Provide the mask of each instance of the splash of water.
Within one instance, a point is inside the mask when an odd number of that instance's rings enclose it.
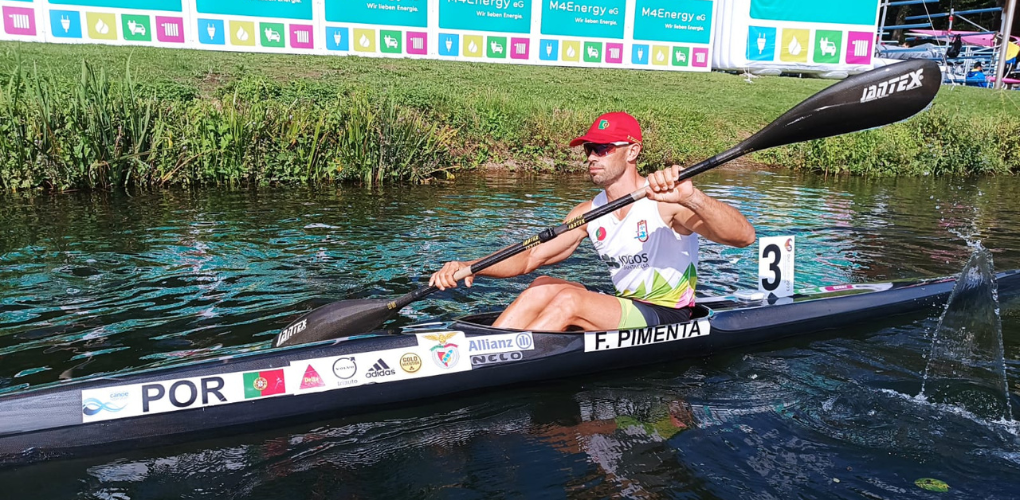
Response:
[[[933,335],[919,397],[933,403],[949,404],[988,419],[1012,421],[1012,410],[1008,392],[997,287],[991,253],[977,242],[948,300]]]

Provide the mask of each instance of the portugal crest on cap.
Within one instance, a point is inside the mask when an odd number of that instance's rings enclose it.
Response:
[[[598,129],[600,130],[604,130],[609,127],[610,123],[607,119],[601,119],[598,125]]]

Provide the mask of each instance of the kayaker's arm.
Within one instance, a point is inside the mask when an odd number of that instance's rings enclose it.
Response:
[[[689,179],[679,183],[675,181],[682,167],[675,165],[649,175],[648,197],[654,200],[674,205],[670,212],[673,228],[682,232],[695,232],[714,242],[736,247],[745,247],[753,243],[756,238],[755,230],[746,217],[733,207],[717,200],[694,187]]]
[[[501,278],[512,277],[530,273],[543,266],[561,262],[570,256],[587,236],[586,224],[566,232],[551,240],[526,250],[503,261],[495,264],[481,271],[477,275]],[[448,262],[430,278],[429,284],[443,289],[456,287],[456,281],[452,276],[463,267],[469,266],[482,259],[476,259],[468,262],[456,261]],[[583,214],[592,208],[589,200],[579,205],[572,210],[564,220],[568,220]],[[465,285],[470,287],[473,283],[474,275],[464,278]]]

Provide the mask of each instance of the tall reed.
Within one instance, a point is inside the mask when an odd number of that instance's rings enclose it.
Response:
[[[37,188],[110,190],[179,185],[241,185],[286,182],[359,182],[370,185],[389,182],[421,182],[450,173],[457,163],[452,151],[457,132],[420,111],[388,99],[338,93],[331,101],[313,102],[305,100],[286,103],[238,91],[213,100],[167,99],[149,95],[136,84],[129,65],[122,79],[114,79],[83,61],[80,78],[68,88],[33,68],[30,73],[19,65],[0,91],[0,187],[8,191]]]

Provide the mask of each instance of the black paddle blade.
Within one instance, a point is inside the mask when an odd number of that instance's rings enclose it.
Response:
[[[393,301],[383,300],[362,299],[358,300],[345,300],[325,305],[314,310],[297,319],[281,331],[273,341],[273,347],[287,346],[332,339],[369,332],[377,328],[385,322],[397,315],[400,307],[390,307]]]
[[[941,86],[942,76],[940,68],[935,62],[927,60],[912,60],[879,68],[848,78],[825,89],[793,108],[734,149],[744,149],[741,154],[773,147],[873,128],[904,120],[924,109],[931,103]]]

